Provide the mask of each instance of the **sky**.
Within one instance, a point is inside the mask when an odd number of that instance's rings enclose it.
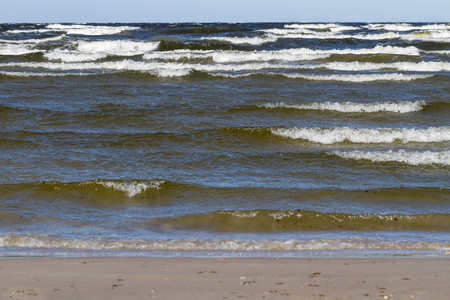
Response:
[[[295,0],[126,0],[0,0],[0,23],[29,23],[94,22],[125,22],[132,23],[147,22],[151,23],[156,22],[450,22],[450,0]]]

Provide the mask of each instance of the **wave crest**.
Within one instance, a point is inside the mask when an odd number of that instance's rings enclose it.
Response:
[[[353,151],[337,151],[329,152],[329,154],[337,155],[342,158],[358,160],[365,159],[374,162],[397,162],[412,165],[437,165],[450,166],[450,151],[406,151],[402,150],[396,151],[391,150],[387,151],[364,151],[357,150]]]
[[[320,128],[275,128],[271,129],[272,133],[278,136],[294,139],[302,139],[323,144],[329,144],[345,142],[360,143],[393,143],[397,141],[402,143],[419,142],[421,143],[450,141],[450,127],[431,127],[427,129],[405,129],[390,128],[366,129],[342,127],[338,127],[326,129]]]
[[[189,215],[173,218],[156,218],[151,221],[151,225],[167,230],[170,229],[183,229],[187,228],[199,230],[204,230],[222,232],[268,232],[342,230],[349,231],[356,230],[360,231],[383,230],[408,230],[431,231],[450,231],[449,214],[420,214],[414,215],[392,214],[387,215],[375,214],[366,214],[356,215],[344,213],[323,213],[315,211],[303,210],[298,210],[262,210],[240,211],[217,211],[199,215]]]
[[[360,103],[344,102],[345,103],[333,102],[320,102],[305,104],[288,104],[284,103],[268,104],[261,105],[261,107],[270,108],[292,108],[302,110],[310,110],[333,111],[352,113],[368,113],[385,112],[408,113],[422,110],[425,103],[424,101],[419,101],[411,102],[407,101],[401,102],[397,102],[391,101],[393,102]]]

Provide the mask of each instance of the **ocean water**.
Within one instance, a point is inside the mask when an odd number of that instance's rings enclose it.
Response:
[[[218,23],[184,24],[0,24],[0,256],[138,255],[239,256],[450,256],[450,23],[259,23],[237,24]]]

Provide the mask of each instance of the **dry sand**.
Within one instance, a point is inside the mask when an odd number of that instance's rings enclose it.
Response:
[[[178,299],[354,299],[450,299],[450,259],[442,258],[370,258],[366,259],[328,258],[323,259],[289,258],[162,258],[156,257],[141,258],[56,258],[0,259],[0,299]]]

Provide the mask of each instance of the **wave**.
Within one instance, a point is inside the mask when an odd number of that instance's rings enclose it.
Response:
[[[75,24],[69,25],[55,24],[51,24],[46,26],[46,28],[52,31],[63,31],[68,34],[75,35],[95,35],[93,36],[102,35],[111,35],[118,34],[122,33],[126,31],[131,31],[139,29],[139,27],[125,26],[112,26],[90,25]]]
[[[153,59],[168,60],[197,59],[210,59],[217,63],[238,63],[256,61],[262,62],[273,61],[295,61],[312,60],[326,58],[330,56],[329,54],[307,49],[294,49],[290,50],[268,51],[198,51],[180,50],[164,52],[158,52],[146,53],[142,58],[149,60]]]
[[[115,204],[136,203],[145,202],[152,199],[155,195],[155,193],[159,192],[171,183],[164,180],[155,179],[151,180],[115,180],[98,179],[89,181],[77,182],[43,181],[39,182],[19,184],[3,186],[5,198],[11,193],[15,198],[16,193],[24,194],[32,193],[34,199],[38,199],[41,197],[46,200],[55,199],[71,200],[76,202],[81,201],[92,204],[106,205]]]
[[[146,42],[124,41],[81,41],[76,44],[76,50],[56,50],[44,54],[44,57],[50,60],[60,60],[63,62],[74,62],[93,61],[108,57],[109,56],[130,56],[141,55],[149,51],[157,50],[159,42]]]
[[[6,39],[8,40],[2,39],[0,39],[0,43],[17,44],[38,44],[45,43],[62,40],[65,36],[64,35],[60,36],[47,38],[35,39],[12,40]]]
[[[254,37],[201,37],[200,40],[213,41],[226,42],[234,44],[245,44],[257,46],[255,45],[261,45],[267,43],[272,43],[277,41],[279,37],[273,36],[258,36]]]
[[[344,40],[348,39],[363,40],[386,40],[397,39],[409,41],[415,40],[437,42],[447,42],[450,35],[448,32],[430,32],[401,34],[396,32],[391,32],[372,34],[337,34],[329,32],[311,32],[293,33],[289,30],[285,32],[278,31],[276,34],[270,33],[262,36],[252,37],[204,37],[200,40],[206,40],[223,42],[227,42],[233,44],[246,44],[255,46],[259,46],[268,43],[274,43],[281,39],[305,39],[328,40]]]
[[[35,49],[34,50],[33,45],[21,44],[0,44],[0,55],[7,56],[16,56],[42,52],[41,50]]]
[[[354,250],[395,250],[450,251],[450,243],[446,243],[422,241],[390,241],[377,239],[359,238],[346,238],[326,239],[320,238],[304,240],[286,239],[243,240],[239,239],[171,239],[149,240],[140,239],[136,240],[124,240],[107,238],[85,239],[71,239],[63,238],[51,235],[39,234],[6,234],[0,236],[0,247],[10,247],[26,249],[56,249],[79,250],[103,250],[122,251],[126,250],[157,251],[211,251],[218,252],[222,251],[226,252],[267,251],[319,251]]]
[[[219,232],[277,232],[300,231],[330,231],[337,230],[354,231],[352,230],[363,231],[415,230],[420,231],[450,231],[450,214],[420,214],[414,215],[392,214],[385,215],[377,214],[366,214],[358,215],[343,213],[323,213],[315,211],[303,210],[279,210],[217,211],[199,215],[189,215],[173,218],[156,218],[151,220],[150,225],[167,230],[170,229],[184,229],[205,230]]]
[[[408,113],[422,110],[425,103],[424,101],[417,101],[413,102],[407,101],[396,102],[392,101],[392,102],[359,103],[346,102],[342,103],[336,102],[318,102],[306,104],[292,104],[280,103],[272,104],[270,103],[259,106],[266,108],[292,108],[302,110],[310,110],[333,111],[352,113],[370,113],[385,112]]]
[[[408,23],[373,23],[375,24],[370,24],[362,26],[362,28],[366,28],[370,30],[375,30],[396,31],[402,31],[425,30],[450,30],[450,25],[448,24],[431,24],[415,25]]]
[[[99,73],[76,73],[70,72],[72,73],[64,73],[60,72],[56,73],[42,72],[16,72],[4,71],[0,71],[0,75],[4,76],[15,77],[56,77],[77,76],[90,76],[99,75]]]
[[[102,53],[79,53],[67,50],[57,50],[55,51],[49,52],[44,54],[44,57],[50,60],[59,60],[63,62],[79,62],[94,61],[105,58],[109,55],[108,54]]]
[[[430,78],[434,75],[414,75],[398,73],[388,73],[366,74],[343,74],[321,75],[313,75],[297,73],[276,73],[272,72],[268,73],[259,73],[255,72],[253,73],[229,74],[222,73],[210,74],[210,75],[218,77],[233,78],[239,78],[253,76],[257,75],[266,76],[281,76],[286,77],[290,79],[297,79],[313,81],[325,81],[348,82],[354,82],[359,83],[366,82],[389,81],[412,81],[416,80]]]
[[[157,49],[159,45],[159,42],[148,42],[126,41],[121,41],[111,40],[109,41],[80,41],[77,46],[77,50],[81,52],[94,53],[104,53],[112,55],[128,56],[135,55],[143,54],[149,51],[152,51]]]
[[[302,139],[317,143],[326,144],[340,143],[344,142],[359,143],[392,143],[396,142],[407,143],[415,142],[422,143],[450,141],[450,127],[447,126],[443,127],[431,127],[427,129],[406,129],[388,128],[368,129],[341,127],[330,128],[326,129],[320,128],[274,128],[270,131],[275,135],[282,137],[294,139]]]
[[[312,24],[287,24],[283,27],[289,29],[313,29],[315,30],[336,32],[349,31],[361,29],[359,27],[347,25],[343,25],[334,23],[314,23]]]
[[[420,62],[416,63],[408,62],[384,63],[380,63],[360,62],[356,61],[354,62],[333,62],[322,64],[318,64],[314,66],[309,66],[312,68],[323,68],[332,70],[349,71],[373,71],[378,70],[391,69],[401,71],[428,72],[433,72],[450,71],[450,63],[444,62]]]
[[[337,151],[329,152],[329,154],[338,156],[347,159],[360,160],[362,159],[374,162],[395,162],[404,163],[410,165],[437,165],[450,166],[450,151],[406,151],[402,150],[396,151],[388,150],[390,151],[364,151],[356,150],[354,151]]]
[[[408,24],[399,25],[391,24],[370,24],[367,26],[358,27],[350,25],[343,25],[331,24],[288,24],[281,28],[263,29],[258,31],[266,33],[263,36],[249,38],[237,37],[214,37],[213,40],[226,41],[235,44],[244,44],[261,45],[265,43],[278,41],[280,39],[337,39],[376,40],[387,40],[391,39],[412,40],[432,41],[439,42],[447,42],[450,35],[449,24],[442,24],[415,26]],[[380,33],[373,33],[369,30],[380,30],[385,31]],[[345,31],[355,31],[351,34],[346,34]],[[370,31],[360,32],[365,28]]]
[[[169,51],[164,51],[152,52],[144,54],[143,58],[149,60],[153,59],[168,60],[199,59],[210,59],[215,62],[220,63],[239,63],[253,61],[298,61],[322,59],[327,58],[332,55],[376,55],[380,54],[389,55],[397,55],[420,56],[420,50],[412,46],[406,48],[389,46],[377,46],[373,48],[357,49],[349,49],[319,50],[304,48],[291,49],[272,51],[268,51],[264,50],[260,51],[229,51],[225,50],[219,51],[212,51],[199,50],[195,51],[184,49]]]
[[[10,34],[33,33],[44,33],[63,32],[69,35],[82,35],[93,36],[110,35],[119,34],[128,31],[132,31],[140,29],[139,27],[127,26],[115,26],[95,25],[73,24],[68,25],[60,24],[48,24],[45,28],[35,29],[17,29],[6,31]]]
[[[432,77],[432,75],[414,75],[398,73],[391,73],[369,74],[347,74],[325,75],[312,75],[289,73],[283,74],[277,74],[293,79],[301,79],[315,81],[326,81],[349,82],[364,82],[387,81],[412,81],[420,79],[424,79]]]

